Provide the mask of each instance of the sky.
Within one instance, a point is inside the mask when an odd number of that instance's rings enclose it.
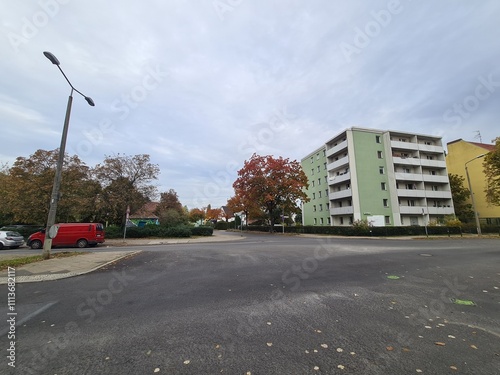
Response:
[[[395,130],[441,136],[444,144],[460,138],[469,141],[489,143],[500,134],[500,2],[457,0],[388,1],[286,0],[113,1],[42,0],[30,2],[12,1],[2,3],[0,38],[0,112],[1,130],[0,165],[11,165],[17,157],[30,157],[37,149],[52,150],[59,148],[70,87],[58,69],[42,53],[47,50],[56,56],[62,69],[75,88],[94,100],[94,108],[75,92],[65,152],[77,156],[92,168],[107,156],[148,154],[161,171],[155,183],[160,192],[175,189],[181,203],[189,208],[224,205],[234,193],[232,186],[243,163],[255,153],[299,161],[341,131],[353,127]]]

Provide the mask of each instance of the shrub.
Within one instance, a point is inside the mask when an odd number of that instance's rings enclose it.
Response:
[[[191,235],[196,236],[212,236],[213,234],[213,228],[209,226],[201,226],[197,227],[194,227],[190,228],[190,231]]]

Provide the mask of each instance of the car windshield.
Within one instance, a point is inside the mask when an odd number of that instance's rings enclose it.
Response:
[[[6,233],[6,236],[11,237],[22,237],[20,233],[11,231],[10,231]]]

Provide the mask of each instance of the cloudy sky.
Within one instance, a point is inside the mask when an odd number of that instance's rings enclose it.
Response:
[[[105,155],[128,154],[149,154],[162,171],[157,182],[160,192],[173,188],[179,195],[181,203],[189,207],[220,206],[232,195],[236,172],[254,152],[299,160],[341,131],[352,126],[406,131],[442,136],[444,144],[459,138],[487,143],[500,134],[500,4],[497,0],[385,1],[282,0],[114,1],[41,0],[3,2],[1,15],[0,162],[11,164],[19,156],[28,157],[38,149],[52,150],[58,147],[70,88],[56,67],[42,53],[49,50],[58,58],[65,73],[76,88],[93,99],[97,106],[91,107],[77,93],[74,97],[67,146],[67,153],[78,155],[89,167],[103,161]]]

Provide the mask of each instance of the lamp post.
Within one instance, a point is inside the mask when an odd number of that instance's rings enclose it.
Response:
[[[73,86],[63,71],[60,67],[60,61],[51,53],[46,51],[42,53],[55,65],[56,65],[70,86],[71,90],[68,100],[65,118],[59,151],[50,203],[49,213],[46,226],[44,243],[42,255],[44,259],[50,258],[50,252],[52,244],[52,239],[56,233],[51,233],[51,227],[55,224],[56,214],[59,197],[59,192],[61,183],[63,162],[64,161],[65,149],[73,96],[73,91],[75,91],[81,95],[87,102],[91,106],[95,106],[95,104],[91,98],[83,94]]]
[[[465,163],[465,167],[466,175],[468,183],[471,196],[471,199],[474,212],[478,236],[481,236],[481,231],[478,213],[476,209],[475,201],[473,192],[470,180],[470,176],[469,176],[467,164],[479,158],[483,158],[486,154],[481,154],[468,161]]]

